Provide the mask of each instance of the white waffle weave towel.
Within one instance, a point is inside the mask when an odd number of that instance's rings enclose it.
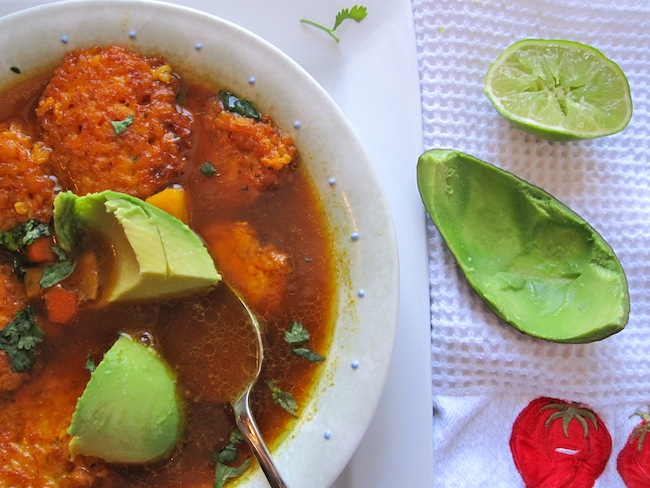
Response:
[[[650,405],[650,3],[645,0],[413,0],[422,94],[425,149],[438,147],[459,149],[501,167],[541,187],[571,207],[601,233],[612,246],[627,273],[631,298],[631,316],[623,332],[600,342],[582,345],[564,345],[545,342],[522,335],[494,316],[468,286],[432,223],[429,228],[432,317],[432,376],[434,396],[434,487],[515,487],[524,485],[507,446],[515,417],[530,401],[542,395],[585,403],[600,415],[613,439],[612,455],[596,487],[625,486],[616,469],[616,457],[638,419],[629,419],[631,414]],[[509,45],[524,38],[568,39],[592,45],[616,62],[628,76],[635,110],[631,123],[622,133],[591,141],[559,143],[542,140],[513,127],[495,111],[483,92],[483,78],[491,62]]]

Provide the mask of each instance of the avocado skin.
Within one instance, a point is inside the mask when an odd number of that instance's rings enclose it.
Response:
[[[609,244],[581,217],[548,193],[506,171],[459,151],[444,149],[431,149],[420,156],[417,167],[417,181],[422,200],[430,216],[469,283],[495,314],[523,333],[550,341],[568,343],[585,343],[603,339],[622,330],[628,321],[630,308],[628,287],[624,270]]]

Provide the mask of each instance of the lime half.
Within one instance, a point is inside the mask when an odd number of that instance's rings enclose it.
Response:
[[[484,91],[499,113],[515,125],[538,136],[553,140],[575,140],[596,138],[616,133],[626,128],[632,115],[632,103],[628,81],[621,69],[595,48],[576,42],[561,40],[538,40],[532,39],[517,42],[506,49],[489,68],[484,80]]]

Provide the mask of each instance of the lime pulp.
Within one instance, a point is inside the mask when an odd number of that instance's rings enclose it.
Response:
[[[601,137],[619,132],[627,126],[632,116],[632,103],[629,84],[623,71],[613,62],[593,47],[574,41],[529,39],[517,42],[502,52],[487,71],[484,81],[484,91],[498,112],[513,124],[538,136],[553,140],[577,140]]]

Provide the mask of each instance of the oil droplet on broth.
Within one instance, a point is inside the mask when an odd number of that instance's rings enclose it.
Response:
[[[248,313],[235,294],[225,283],[220,283],[210,294],[202,297],[182,300],[168,305],[161,315],[161,325],[166,331],[177,330],[179,334],[167,333],[161,334],[160,345],[162,350],[177,374],[180,386],[187,394],[190,399],[226,403],[233,401],[245,388],[253,378],[257,368],[257,357],[256,334]]]

